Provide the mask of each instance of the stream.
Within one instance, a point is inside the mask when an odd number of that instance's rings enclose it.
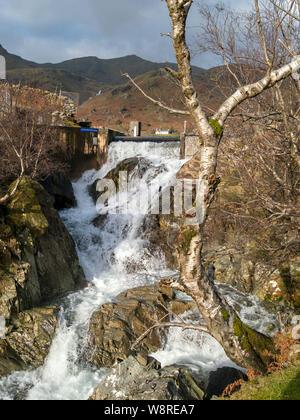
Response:
[[[158,189],[174,185],[177,173],[183,163],[179,158],[179,144],[132,143],[126,143],[114,143],[110,145],[108,161],[99,171],[89,171],[83,174],[82,178],[73,184],[78,207],[62,211],[60,215],[76,243],[80,263],[91,286],[81,291],[69,294],[59,299],[55,304],[60,307],[59,324],[49,355],[41,368],[24,372],[17,372],[0,381],[0,400],[20,399],[35,400],[86,400],[107,373],[106,369],[97,370],[92,368],[86,359],[86,343],[90,317],[94,311],[107,302],[113,301],[115,297],[125,290],[144,285],[150,285],[165,277],[177,274],[167,269],[163,255],[149,252],[147,240],[141,236],[146,214],[108,214],[102,228],[95,227],[93,221],[98,215],[95,204],[88,192],[88,186],[98,179],[102,178],[119,163],[129,157],[141,156],[151,163],[140,179],[138,174],[133,174],[129,182],[129,191],[127,199],[131,204],[137,200],[148,205],[148,191],[143,187],[144,183]],[[169,331],[166,343],[154,356],[165,366],[177,363],[187,365],[195,369],[200,367],[211,371],[223,366],[235,366],[227,357],[222,348],[215,340],[206,334],[174,328]],[[220,290],[230,302],[240,306],[239,314],[244,322],[263,333],[270,324],[276,325],[275,315],[269,313],[257,299],[237,291],[229,286],[219,285]],[[134,271],[127,268],[135,267]]]

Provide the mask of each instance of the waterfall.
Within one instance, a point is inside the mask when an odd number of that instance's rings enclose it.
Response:
[[[111,143],[107,163],[98,171],[87,171],[79,181],[73,184],[75,195],[78,203],[76,208],[61,211],[61,217],[75,241],[80,261],[90,286],[83,291],[72,293],[55,303],[60,306],[59,325],[48,356],[43,367],[31,371],[14,373],[7,378],[0,380],[0,399],[25,398],[29,400],[86,400],[107,373],[106,369],[94,370],[85,358],[86,339],[91,315],[103,304],[111,301],[122,292],[130,288],[153,283],[174,273],[167,269],[163,256],[150,253],[147,247],[147,240],[142,238],[140,234],[145,218],[143,214],[108,214],[102,228],[95,227],[93,221],[98,215],[95,204],[88,192],[88,187],[96,180],[103,177],[120,162],[129,157],[141,156],[151,163],[141,178],[145,183],[164,188],[175,183],[176,174],[183,163],[179,158],[179,144],[133,143]],[[164,349],[154,355],[165,365],[178,362],[195,366],[205,366],[211,370],[219,366],[232,366],[232,362],[226,356],[221,346],[208,336],[195,332],[183,332],[177,329],[171,329]],[[256,313],[258,302],[251,300],[248,323],[255,318],[257,327],[268,321],[274,322],[273,316],[261,309]],[[137,196],[146,198],[147,191],[142,190],[140,179],[133,177],[129,185],[129,199],[134,201]],[[128,266],[136,267],[133,271],[128,270]],[[231,294],[227,291],[234,300],[234,289]],[[247,311],[243,315],[247,321]]]

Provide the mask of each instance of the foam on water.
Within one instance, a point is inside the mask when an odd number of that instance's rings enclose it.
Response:
[[[140,214],[108,214],[102,227],[97,229],[92,222],[98,215],[95,205],[88,192],[88,186],[98,179],[103,177],[123,159],[140,155],[151,163],[142,177],[146,184],[150,183],[155,187],[165,187],[174,184],[176,174],[184,162],[179,160],[179,144],[127,143],[114,143],[110,146],[108,162],[98,171],[88,171],[73,185],[78,207],[61,212],[61,216],[69,231],[75,240],[80,261],[90,286],[82,291],[70,294],[56,303],[61,306],[59,326],[48,356],[43,367],[27,372],[17,372],[0,381],[0,399],[26,398],[30,400],[86,400],[106,374],[106,369],[94,370],[88,363],[85,357],[86,341],[90,317],[101,305],[112,300],[120,293],[130,288],[153,283],[163,277],[174,274],[168,270],[161,255],[150,253],[147,247],[147,241],[141,238],[141,231],[146,217]],[[182,332],[178,329],[170,329],[166,346],[155,355],[163,364],[182,363],[204,366],[211,369],[221,365],[232,365],[220,345],[208,336],[191,331]],[[142,202],[146,202],[148,192],[143,189],[141,180],[134,177],[129,184],[128,200],[133,201],[139,196]],[[266,313],[259,313],[259,318],[265,318]]]
[[[105,370],[95,371],[89,366],[84,357],[85,342],[90,318],[93,312],[103,304],[112,300],[119,294],[129,288],[153,283],[162,277],[172,274],[165,266],[163,258],[159,255],[151,255],[147,248],[147,241],[140,239],[140,229],[144,221],[144,215],[108,215],[102,229],[94,227],[93,221],[98,215],[95,204],[89,195],[88,188],[95,180],[103,177],[120,162],[126,158],[141,155],[151,161],[151,165],[145,174],[145,183],[149,178],[159,186],[166,186],[174,182],[174,176],[182,164],[179,160],[179,146],[175,144],[166,145],[127,143],[111,144],[108,162],[98,171],[88,171],[73,185],[78,207],[61,212],[61,216],[76,243],[80,263],[91,286],[83,291],[71,294],[60,301],[61,309],[59,326],[49,354],[43,367],[32,371],[15,373],[0,382],[0,399],[10,399],[27,396],[28,400],[76,400],[87,399],[105,374]],[[134,200],[135,195],[139,195],[143,198],[144,191],[138,187],[138,179],[130,184],[130,200]],[[163,165],[163,170],[158,173],[154,168]],[[131,274],[127,273],[130,265],[135,268]]]
[[[172,328],[169,331],[165,347],[151,355],[161,362],[163,367],[175,364],[183,364],[195,369],[199,368],[210,371],[226,366],[238,368],[226,355],[221,345],[214,339],[210,335],[192,330],[187,330],[183,331],[179,328]],[[276,314],[270,312],[260,300],[252,296],[239,291],[228,285],[222,284],[217,284],[218,290],[235,309],[238,313],[242,321],[252,328],[262,333],[266,334],[270,329],[275,333],[279,327]],[[187,323],[193,323],[202,318],[198,310],[199,309],[185,313],[182,317]],[[190,300],[190,298],[182,293],[178,293],[181,299],[186,300]]]

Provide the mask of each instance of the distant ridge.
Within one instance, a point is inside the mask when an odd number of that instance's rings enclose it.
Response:
[[[0,43],[0,55],[4,56],[6,60],[7,71],[8,70],[12,70],[25,67],[30,68],[34,68],[39,66],[39,65],[33,62],[26,60],[16,55],[10,54]]]
[[[156,70],[168,66],[174,68],[178,67],[172,63],[155,63],[141,58],[135,55],[130,55],[123,57],[111,59],[102,59],[95,57],[85,57],[72,59],[55,64],[50,63],[40,64],[24,59],[22,57],[9,53],[0,43],[0,54],[6,58],[7,66],[7,77],[10,82],[19,82],[44,89],[53,90],[59,89],[78,92],[81,94],[81,103],[93,96],[101,90],[106,91],[112,87],[124,84],[124,77],[120,74],[125,71],[133,77],[142,75],[150,71]],[[206,71],[197,67],[193,67],[194,75],[199,78]]]

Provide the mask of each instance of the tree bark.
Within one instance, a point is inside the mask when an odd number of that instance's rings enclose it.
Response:
[[[175,75],[181,84],[187,107],[194,121],[201,143],[201,150],[197,155],[199,161],[197,187],[197,223],[193,226],[185,226],[182,236],[177,248],[177,252],[180,269],[180,284],[185,292],[193,298],[206,322],[210,334],[221,344],[229,358],[240,366],[251,367],[260,371],[265,371],[270,357],[264,354],[265,350],[271,351],[273,347],[273,341],[243,324],[236,313],[218,293],[214,283],[214,271],[211,266],[210,273],[206,273],[202,257],[203,239],[203,231],[210,207],[214,199],[219,180],[216,174],[218,155],[218,149],[222,136],[222,129],[226,116],[226,112],[230,113],[240,95],[248,95],[240,90],[231,100],[222,107],[216,117],[209,120],[203,111],[197,94],[193,85],[190,61],[190,53],[186,43],[186,36],[185,32],[186,22],[192,1],[188,0],[166,0],[172,21],[174,48],[178,65],[178,71]]]
[[[168,35],[173,39],[174,49],[178,66],[178,71],[166,68],[180,83],[185,100],[187,112],[169,108],[169,112],[192,115],[200,141],[200,150],[180,172],[177,177],[184,178],[185,167],[192,168],[193,172],[197,172],[196,218],[191,222],[188,218],[186,225],[181,231],[177,247],[177,252],[180,269],[180,280],[175,282],[163,280],[161,284],[184,292],[191,296],[195,301],[206,322],[209,333],[222,345],[228,357],[240,366],[249,367],[264,372],[271,360],[269,355],[275,352],[273,340],[253,330],[244,324],[225,299],[219,295],[215,286],[214,271],[213,266],[206,273],[202,256],[203,240],[203,230],[220,180],[217,175],[218,151],[223,134],[223,127],[228,117],[240,104],[249,99],[254,98],[300,69],[300,56],[295,56],[290,63],[276,70],[272,69],[272,63],[266,54],[267,74],[260,80],[247,86],[242,86],[222,104],[211,119],[204,113],[197,93],[193,84],[190,60],[190,52],[186,42],[186,23],[193,0],[166,0],[172,22],[173,33]],[[150,100],[163,108],[168,109],[164,104],[151,98],[138,86],[133,82],[136,87]],[[256,22],[259,24],[259,10]]]
[[[18,189],[21,183],[24,176],[24,171],[22,171],[22,172],[16,181],[11,191],[10,191],[2,197],[0,197],[0,205],[1,205],[5,204],[8,200],[14,196]]]

